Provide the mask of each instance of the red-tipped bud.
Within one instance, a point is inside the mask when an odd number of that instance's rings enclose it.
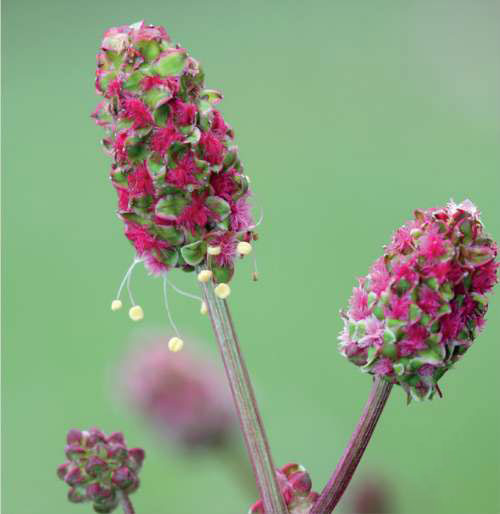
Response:
[[[304,514],[308,512],[319,496],[317,492],[311,492],[312,482],[309,475],[303,466],[294,463],[290,463],[276,470],[277,479],[283,497],[287,506],[289,514]],[[250,507],[249,514],[264,514],[264,508],[262,500],[259,500]]]

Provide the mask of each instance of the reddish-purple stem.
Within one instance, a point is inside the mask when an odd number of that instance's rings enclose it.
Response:
[[[121,495],[121,503],[124,513],[125,514],[135,514],[135,512],[132,504],[129,497],[126,493],[122,492]]]
[[[384,380],[376,377],[373,382],[369,397],[366,403],[362,414],[341,459],[331,477],[314,506],[311,510],[309,514],[327,514],[332,512],[341,498],[349,484],[369,442],[392,389],[392,385]]]

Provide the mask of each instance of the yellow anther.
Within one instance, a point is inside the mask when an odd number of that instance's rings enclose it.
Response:
[[[213,274],[211,270],[204,269],[206,270],[202,270],[199,272],[197,277],[199,282],[205,283],[209,281],[212,277]]]
[[[181,351],[184,345],[184,341],[180,338],[175,336],[171,338],[168,342],[168,347],[170,351],[175,352]]]
[[[230,294],[231,290],[228,284],[224,283],[220,283],[215,287],[214,291],[217,297],[223,299],[227,298]]]
[[[221,247],[219,246],[208,246],[207,249],[207,254],[212,256],[216,256],[220,254],[221,252]]]
[[[143,309],[139,305],[135,305],[129,309],[129,316],[131,320],[135,321],[139,321],[143,319],[144,318],[144,314]]]
[[[122,304],[121,300],[117,299],[116,299],[112,301],[111,306],[111,310],[113,311],[117,311],[121,309],[122,308]]]
[[[200,308],[200,312],[202,315],[206,315],[208,312],[208,310],[207,305],[205,301],[202,301],[201,304]]]
[[[237,243],[237,251],[240,255],[245,256],[249,255],[252,251],[252,247],[250,243],[244,241]]]

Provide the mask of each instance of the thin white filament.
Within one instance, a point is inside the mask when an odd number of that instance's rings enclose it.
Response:
[[[163,289],[164,303],[165,307],[169,320],[171,326],[178,337],[180,337],[180,335],[179,331],[172,318],[168,303],[167,290],[167,279],[165,274],[163,277]]]
[[[184,296],[198,301],[202,301],[202,298],[200,297],[184,291],[175,286],[172,282],[168,280],[165,275],[165,279],[168,284],[173,289],[178,293]]]
[[[135,257],[131,265],[123,278],[118,290],[117,294],[116,299],[120,299],[123,288],[124,287],[126,282],[129,282],[129,278],[136,264],[141,261]]]

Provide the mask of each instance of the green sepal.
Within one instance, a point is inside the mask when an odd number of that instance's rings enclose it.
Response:
[[[185,138],[184,142],[187,143],[194,145],[198,144],[199,140],[200,140],[201,134],[200,130],[196,127],[195,126],[192,130],[190,129],[192,128],[188,127],[190,134]]]
[[[396,341],[396,337],[393,331],[386,328],[384,331],[383,336],[384,344],[391,344],[395,342]]]
[[[376,305],[373,310],[373,313],[377,319],[381,321],[385,319],[385,316],[383,307],[379,304]]]
[[[183,72],[187,57],[186,51],[178,49],[165,56],[158,59],[153,66],[153,70],[159,75],[163,77],[180,75]]]
[[[155,211],[158,216],[168,219],[174,219],[178,217],[184,209],[188,203],[188,200],[182,195],[167,195],[167,198],[161,198],[156,205]]]
[[[400,279],[395,285],[395,290],[398,294],[400,296],[402,295],[410,289],[410,283],[405,279]]]
[[[231,208],[229,204],[223,199],[217,196],[210,196],[206,198],[205,203],[208,208],[219,216],[219,221],[223,220],[231,213]]]
[[[370,309],[374,306],[377,300],[377,295],[375,292],[371,291],[370,292],[368,295],[367,302],[367,307]]]
[[[156,124],[161,127],[165,127],[167,124],[168,119],[170,111],[168,104],[164,103],[166,104],[162,104],[155,109],[153,116]]]
[[[151,206],[153,202],[153,197],[150,195],[146,195],[142,196],[137,196],[133,198],[132,198],[130,203],[133,208],[139,210],[148,211]]]
[[[229,148],[224,158],[223,163],[223,168],[229,168],[234,165],[235,162],[238,156],[238,151],[237,147],[231,147],[233,148]]]
[[[413,302],[410,306],[409,311],[409,317],[410,321],[414,322],[418,320],[420,317],[422,313],[421,309],[416,305]]]
[[[180,246],[184,241],[184,235],[182,232],[171,226],[167,226],[153,225],[151,228],[151,232],[155,234],[159,238],[165,241],[174,246]]]
[[[151,173],[154,179],[160,176],[164,178],[165,172],[165,165],[164,161],[160,155],[153,153],[148,158],[147,163],[148,169]]]
[[[145,102],[149,107],[153,109],[157,109],[163,105],[172,97],[172,93],[169,89],[163,88],[152,88],[144,94],[143,98]]]
[[[124,55],[115,51],[111,50],[105,50],[106,59],[112,64],[115,70],[118,70],[122,64]]]
[[[124,170],[118,169],[112,171],[110,175],[111,175],[111,179],[114,184],[121,186],[125,188],[128,188],[128,182],[127,177],[123,171]]]
[[[405,371],[405,366],[400,362],[393,364],[393,368],[396,374],[397,375],[402,376],[400,375],[404,375]]]
[[[488,304],[488,298],[484,295],[477,293],[473,293],[472,296],[473,300],[483,306],[487,306]]]
[[[123,86],[124,89],[131,90],[133,91],[139,89],[139,86],[141,82],[144,77],[143,73],[139,71],[134,71],[128,78],[124,83]]]
[[[150,220],[136,213],[132,212],[118,212],[119,216],[125,221],[128,221],[142,225],[147,226],[151,224]]]
[[[146,62],[150,62],[157,58],[160,53],[161,53],[161,49],[157,41],[151,40],[140,40],[136,45],[141,54],[144,58]]]
[[[181,253],[186,263],[190,265],[195,266],[202,262],[205,257],[206,253],[206,244],[204,241],[200,240],[193,243],[186,245],[181,248]]]
[[[377,348],[372,346],[368,348],[367,353],[367,358],[366,363],[362,368],[362,370],[367,371],[369,371],[373,364],[377,359],[378,358],[379,352]]]
[[[112,71],[110,71],[104,75],[99,78],[99,84],[101,88],[101,89],[104,93],[107,91],[109,83],[114,79],[116,78],[116,72]]]
[[[449,302],[454,298],[454,294],[452,286],[452,284],[448,282],[446,282],[439,288],[439,292],[441,297],[445,302]]]
[[[387,327],[393,331],[396,331],[403,327],[406,323],[405,321],[397,319],[388,319],[387,322]]]
[[[223,96],[221,92],[216,90],[210,89],[205,89],[201,91],[200,96],[201,99],[206,101],[210,103],[211,105],[215,105],[221,102],[223,98]]]
[[[213,273],[213,280],[217,283],[229,283],[234,274],[234,267],[220,267],[212,264],[211,269]]]
[[[228,231],[229,229],[229,225],[230,221],[229,217],[226,217],[225,219],[218,222],[216,226],[218,230]]]
[[[148,154],[148,148],[143,139],[133,138],[128,141],[127,140],[127,145],[126,149],[128,157],[131,161],[135,163],[139,163],[143,161],[147,158]],[[129,145],[129,141],[132,143]],[[135,141],[138,139],[137,143]]]
[[[382,355],[389,358],[393,360],[397,358],[397,351],[396,344],[393,343],[395,342],[384,342],[382,349]]]
[[[178,262],[178,259],[179,255],[176,249],[174,248],[166,248],[168,249],[163,249],[159,252],[158,252],[160,255],[160,259],[167,267],[172,268],[176,266]]]

